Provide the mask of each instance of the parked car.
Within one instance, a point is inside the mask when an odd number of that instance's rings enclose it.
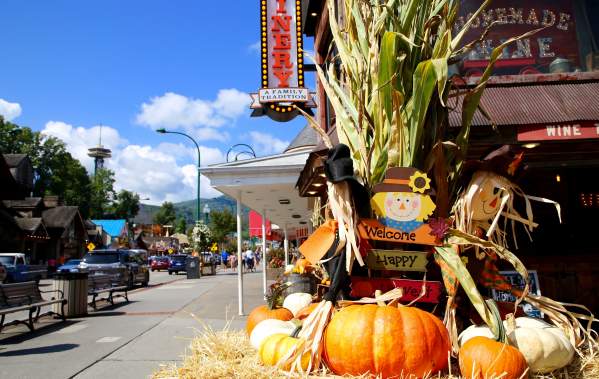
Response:
[[[83,261],[80,266],[87,269],[91,275],[105,274],[112,276],[114,281],[121,283],[126,283],[130,289],[138,282],[143,286],[147,286],[149,282],[149,269],[147,263],[147,259],[143,255],[136,251],[121,249],[113,250],[96,250],[88,252],[83,258]]]
[[[27,256],[23,253],[0,253],[0,261],[6,270],[6,274],[5,282],[13,282],[38,281],[43,278],[47,277],[47,266],[43,265],[31,265]]]
[[[84,262],[80,259],[70,259],[61,266],[58,267],[57,270],[58,273],[79,272],[87,272],[87,268],[81,267],[81,263]]]
[[[150,263],[151,271],[169,270],[169,258],[167,257],[153,257],[151,260],[151,265]]]
[[[169,266],[168,271],[170,276],[173,272],[177,275],[179,271],[184,272],[186,271],[186,260],[188,256],[189,255],[179,254],[174,254],[170,256],[169,257]]]
[[[0,283],[4,283],[7,277],[7,272],[5,267],[0,262]]]

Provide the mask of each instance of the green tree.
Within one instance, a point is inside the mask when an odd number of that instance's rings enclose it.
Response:
[[[221,243],[226,241],[227,235],[236,230],[236,219],[234,215],[227,209],[223,209],[222,211],[214,210],[210,212],[210,228],[212,235],[213,239],[217,242]]]
[[[85,169],[80,162],[71,156],[66,149],[65,143],[54,137],[46,136],[42,134],[6,121],[0,115],[0,153],[27,154],[33,165],[35,177],[33,192],[34,196],[59,195],[66,204],[79,206],[83,217],[88,217],[88,205],[90,201],[90,180]]]
[[[173,225],[176,219],[176,214],[174,206],[172,202],[165,201],[157,212],[154,217],[154,223],[162,225]]]
[[[175,229],[176,233],[180,233],[185,234],[187,230],[187,223],[185,219],[180,217],[180,218],[177,219]]]
[[[112,207],[112,213],[115,218],[121,219],[125,219],[129,221],[136,216],[139,211],[140,207],[140,198],[138,194],[130,191],[124,190],[120,190],[116,195]]]
[[[114,183],[114,173],[107,169],[99,169],[93,177],[92,175],[90,197],[90,218],[103,218],[109,214],[111,209],[111,201],[114,196],[114,191],[113,187]]]

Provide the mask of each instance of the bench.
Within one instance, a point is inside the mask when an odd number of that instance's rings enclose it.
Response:
[[[113,283],[112,278],[108,275],[90,275],[88,278],[88,295],[92,296],[92,300],[89,304],[95,310],[97,310],[96,301],[99,300],[108,300],[113,306],[115,297],[124,297],[128,303],[129,302],[128,295],[128,287],[125,285],[121,285]],[[98,298],[98,295],[103,293],[108,293],[108,297]],[[116,292],[124,292],[124,295],[120,294],[115,295]]]
[[[34,323],[42,316],[50,314],[54,314],[60,317],[64,321],[66,321],[64,307],[67,302],[62,291],[56,290],[43,291],[39,289],[39,284],[34,281],[6,284],[0,284],[0,332],[4,325],[5,315],[28,310],[29,314],[28,320],[15,320],[9,324],[16,324],[21,323],[27,325],[31,332],[34,330]],[[53,304],[61,304],[61,314],[51,311],[40,315],[41,306],[47,306]],[[53,293],[57,295],[49,300],[43,298],[41,293]]]

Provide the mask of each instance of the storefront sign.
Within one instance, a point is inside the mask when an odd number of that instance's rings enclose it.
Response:
[[[383,278],[375,278],[357,277],[351,276],[351,296],[360,298],[363,297],[374,297],[375,291],[379,290],[384,293],[396,288],[403,288],[403,295],[400,299],[400,302],[405,303],[418,299],[418,302],[427,303],[438,303],[442,290],[441,282],[435,281],[426,281],[405,279]]]
[[[261,0],[261,8],[260,12],[261,22],[261,79],[262,87],[258,94],[251,94],[253,102],[250,106],[254,111],[253,116],[266,115],[277,121],[288,121],[298,115],[298,111],[293,106],[308,109],[315,106],[312,96],[304,86],[304,75],[302,41],[301,10],[301,2],[296,0]]]
[[[368,268],[376,270],[418,271],[425,272],[427,263],[428,263],[426,252],[403,251],[397,250],[372,250],[368,253],[367,260],[367,264]]]
[[[520,126],[518,129],[518,141],[534,141],[557,140],[597,139],[599,139],[599,121],[583,121],[581,122],[576,122],[556,124],[546,125],[530,125]]]
[[[487,64],[492,50],[506,40],[534,29],[545,28],[533,36],[514,42],[506,48],[496,65],[496,73],[507,74],[519,74],[548,72],[551,63],[557,58],[566,58],[569,62],[569,71],[580,65],[575,18],[571,0],[528,0],[524,2],[519,0],[494,0],[491,4],[475,19],[463,42],[468,43],[479,37],[491,24],[495,23],[486,36],[464,59],[462,69],[464,75],[473,75],[482,73]],[[456,30],[462,29],[464,24],[482,4],[483,0],[462,0]]]
[[[523,290],[526,283],[521,275],[515,271],[500,271],[499,273],[507,279],[513,287],[518,289]],[[539,283],[538,274],[536,270],[528,270],[529,278],[529,282],[530,284],[529,293],[541,296],[541,293]],[[492,298],[497,301],[513,303],[516,301],[516,297],[512,293],[496,290],[492,290]],[[524,302],[521,305],[524,311],[528,316],[533,317],[542,318],[543,316],[542,312],[528,303]]]
[[[431,234],[432,230],[428,224],[423,224],[415,230],[409,232],[399,230],[382,225],[379,221],[371,219],[363,219],[358,226],[359,235],[362,238],[373,240],[392,242],[430,245],[435,246],[440,246],[441,244],[436,237]]]

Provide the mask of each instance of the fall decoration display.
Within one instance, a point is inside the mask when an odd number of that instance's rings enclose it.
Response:
[[[527,378],[528,366],[524,357],[518,349],[507,344],[498,342],[486,337],[478,336],[467,341],[459,350],[459,365],[462,376],[468,379],[485,379],[489,378],[518,379]]]
[[[259,350],[259,356],[262,363],[267,366],[277,366],[282,359],[296,346],[300,343],[300,340],[296,337],[285,334],[274,334],[265,339]],[[301,365],[302,371],[306,371],[308,367],[310,356],[307,354],[303,354],[301,361]],[[287,371],[291,368],[291,364],[284,364],[281,368]]]
[[[298,311],[296,315],[295,314],[295,318],[299,320],[303,320],[311,314],[311,312],[315,310],[318,305],[318,303],[312,303]]]
[[[447,367],[450,348],[448,333],[441,321],[431,314],[416,308],[408,307],[381,306],[373,304],[351,305],[334,314],[325,331],[324,342],[324,358],[329,368],[338,375],[359,375],[368,373],[378,375],[384,378],[414,375],[419,378],[429,374],[435,374]]]
[[[310,263],[306,258],[301,258],[296,261],[296,262],[294,266],[293,272],[297,273],[302,274],[306,273],[310,271]]]
[[[308,293],[304,293],[300,292],[301,293],[293,293],[286,296],[283,303],[283,307],[291,311],[294,316],[295,317],[299,311],[306,307],[312,303],[312,295]]]
[[[276,319],[286,321],[293,319],[293,313],[289,310],[281,306],[282,302],[283,292],[289,287],[289,283],[279,284],[281,283],[276,283],[270,286],[269,291],[266,295],[267,304],[254,308],[249,315],[246,322],[246,331],[248,335],[251,335],[252,331],[259,322],[268,319]]]
[[[298,326],[292,321],[285,321],[277,319],[266,319],[261,321],[255,326],[251,332],[250,337],[250,343],[254,348],[259,349],[263,341],[270,336],[274,334],[282,334],[291,335]]]

